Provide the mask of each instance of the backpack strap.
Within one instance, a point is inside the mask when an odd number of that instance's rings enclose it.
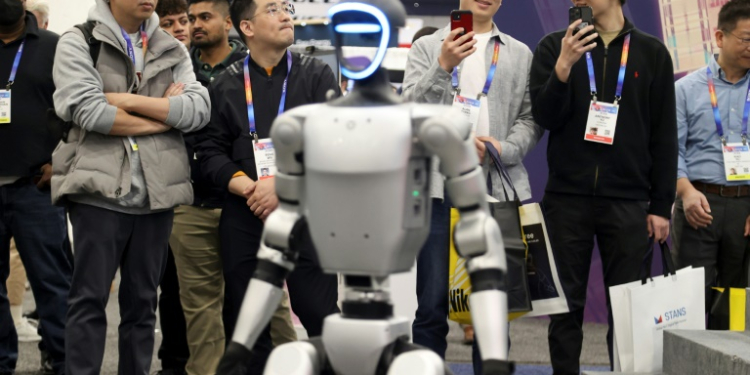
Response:
[[[99,54],[101,46],[101,42],[93,37],[93,30],[96,24],[93,20],[80,24],[74,26],[81,31],[86,42],[88,43],[90,55],[95,65],[97,61]]]

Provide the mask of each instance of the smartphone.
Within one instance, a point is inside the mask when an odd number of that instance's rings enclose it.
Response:
[[[454,30],[458,28],[462,28],[465,30],[463,32],[457,35],[454,39],[455,40],[459,38],[472,31],[473,31],[473,13],[469,10],[453,10],[450,15],[451,23],[451,30]]]
[[[587,6],[581,7],[571,7],[569,10],[569,25],[580,19],[582,21],[576,29],[574,33],[592,24],[593,24],[593,11],[591,7]]]
[[[586,27],[593,24],[593,11],[591,7],[587,6],[582,7],[571,7],[569,10],[569,24],[571,24],[579,19],[583,21],[576,27],[577,28],[573,31],[573,35],[577,34],[577,32]],[[594,31],[590,31],[579,38],[580,39],[586,38],[594,33]],[[586,46],[590,45],[595,42],[593,40],[585,44]]]

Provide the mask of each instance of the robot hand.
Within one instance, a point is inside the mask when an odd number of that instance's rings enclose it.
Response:
[[[250,360],[252,356],[252,352],[244,346],[235,342],[231,342],[227,348],[218,366],[216,374],[219,375],[243,375],[247,374]]]

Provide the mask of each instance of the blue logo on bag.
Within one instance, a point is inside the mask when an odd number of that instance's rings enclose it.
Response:
[[[664,322],[668,322],[687,315],[687,311],[686,307],[682,307],[677,309],[666,311],[664,314],[654,318],[655,326]]]

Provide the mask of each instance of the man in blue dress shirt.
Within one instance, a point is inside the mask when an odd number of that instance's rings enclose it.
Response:
[[[679,147],[677,192],[673,226],[676,257],[679,266],[705,267],[707,286],[745,287],[748,277],[743,271],[750,229],[750,152],[747,145],[748,101],[750,58],[750,1],[732,0],[722,7],[715,37],[720,50],[718,56],[711,58],[708,65],[679,80],[676,85],[676,99]],[[712,300],[707,298],[707,309]]]

